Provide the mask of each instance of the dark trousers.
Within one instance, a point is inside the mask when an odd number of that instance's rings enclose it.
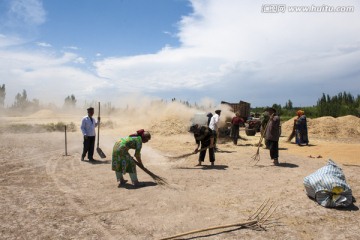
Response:
[[[239,136],[239,130],[240,126],[238,125],[233,125],[232,127],[232,131],[231,131],[234,145],[235,144],[237,144]]]
[[[209,156],[210,162],[215,162],[215,155],[214,148],[208,148],[209,150]],[[207,149],[200,151],[199,157],[199,161],[202,161],[203,162],[205,158]],[[204,148],[210,146],[210,141],[203,141],[205,142],[201,142],[201,148]]]
[[[212,133],[214,137],[214,143],[215,149],[217,146],[216,147],[217,142],[217,131],[216,130],[212,130]]]
[[[83,151],[82,155],[83,159],[86,155],[86,152],[88,155],[88,159],[90,160],[94,159],[93,158],[95,143],[95,136],[89,136],[86,138],[84,137],[83,147]]]
[[[267,140],[268,146],[270,150],[270,155],[271,159],[278,159],[279,155],[279,152],[278,141]]]

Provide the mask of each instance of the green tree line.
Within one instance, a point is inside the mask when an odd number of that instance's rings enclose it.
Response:
[[[336,117],[348,115],[354,115],[359,116],[360,114],[360,95],[357,95],[356,99],[354,96],[349,93],[343,92],[331,97],[328,95],[323,94],[321,98],[317,101],[317,112],[319,116],[331,116]]]
[[[289,119],[296,115],[297,110],[301,109],[305,111],[306,116],[313,118],[325,116],[339,117],[341,116],[352,115],[360,117],[360,95],[354,96],[350,93],[345,92],[341,92],[336,95],[332,96],[328,94],[323,93],[323,95],[318,99],[317,104],[313,106],[301,107],[294,107],[292,101],[288,100],[283,107],[279,104],[273,104],[271,107],[275,108],[279,114],[286,118],[282,120]],[[268,107],[260,107],[258,108],[252,108],[253,112],[261,113]]]

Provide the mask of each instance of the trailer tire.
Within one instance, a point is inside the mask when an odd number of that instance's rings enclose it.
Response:
[[[256,132],[256,129],[253,129],[245,128],[245,132],[247,136],[255,136]]]

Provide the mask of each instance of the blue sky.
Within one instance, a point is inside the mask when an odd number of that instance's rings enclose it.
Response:
[[[79,103],[91,100],[117,103],[126,101],[126,97],[143,95],[167,99],[176,98],[193,102],[200,102],[207,98],[216,103],[222,100],[230,102],[247,101],[254,106],[266,106],[274,103],[283,104],[290,98],[295,106],[314,105],[323,92],[332,95],[344,90],[355,95],[360,94],[360,3],[356,1],[294,1],[278,2],[274,4],[286,4],[284,13],[266,13],[269,1],[229,0],[127,0],[0,0],[0,84],[6,84],[6,104],[11,105],[17,93],[25,89],[30,99],[37,98],[42,103],[54,103],[61,106],[66,96],[74,93]],[[344,6],[354,7],[352,12],[289,12],[288,6],[325,6],[333,7]]]

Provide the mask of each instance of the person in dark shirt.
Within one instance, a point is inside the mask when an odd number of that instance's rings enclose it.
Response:
[[[211,119],[213,115],[210,111],[207,115],[208,119],[207,124],[207,126],[209,126]]]
[[[244,123],[244,120],[240,117],[240,113],[238,111],[233,118],[231,122],[232,126],[231,132],[233,140],[234,145],[237,145],[238,140],[239,136],[240,124]]]
[[[280,117],[276,115],[276,110],[273,108],[269,108],[265,111],[269,112],[270,117],[269,118],[266,129],[265,136],[266,141],[267,141],[270,152],[270,156],[273,161],[274,165],[279,165],[279,160],[278,162],[279,154],[279,146],[278,144],[280,136]]]
[[[199,162],[197,166],[201,166],[202,162],[204,162],[204,161],[206,154],[206,150],[209,149],[209,159],[211,163],[211,166],[214,166],[215,159],[214,144],[214,136],[211,129],[207,126],[199,126],[198,124],[194,124],[190,129],[190,132],[194,134],[195,141],[197,145],[197,147],[194,151],[194,153],[196,153],[200,151],[199,158]]]
[[[306,144],[304,145],[308,145],[309,141],[308,138],[308,134],[307,121],[306,116],[303,110],[298,110],[297,113],[298,118],[296,119],[295,120],[295,128],[296,134],[295,136],[296,140],[296,144],[301,145],[299,146]]]

